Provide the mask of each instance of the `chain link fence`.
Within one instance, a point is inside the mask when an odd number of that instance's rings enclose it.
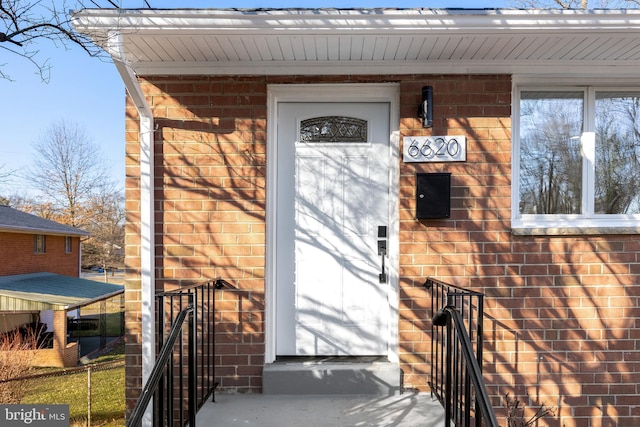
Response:
[[[81,367],[58,370],[6,380],[0,380],[0,388],[14,385],[23,387],[25,391],[21,403],[28,404],[69,404],[70,426],[89,427],[124,426],[125,397],[124,392],[124,360],[89,365]]]

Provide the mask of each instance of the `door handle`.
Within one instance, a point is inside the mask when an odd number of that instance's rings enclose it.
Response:
[[[378,253],[381,257],[381,272],[379,275],[379,283],[387,283],[387,276],[385,266],[385,257],[387,254],[387,249],[386,240],[378,240]]]
[[[387,275],[385,265],[385,258],[387,255],[387,226],[378,226],[378,238],[384,238],[378,241],[378,255],[381,256],[381,272],[379,275],[379,283],[387,283]]]

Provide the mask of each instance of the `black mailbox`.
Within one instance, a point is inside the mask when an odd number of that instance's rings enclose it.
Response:
[[[451,183],[451,173],[416,173],[416,219],[441,219],[450,217]]]

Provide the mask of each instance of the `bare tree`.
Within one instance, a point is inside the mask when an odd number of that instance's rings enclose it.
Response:
[[[37,201],[26,197],[16,196],[12,196],[6,200],[8,200],[8,205],[14,208],[43,218],[61,223],[64,223],[64,214],[60,212],[60,210],[55,208],[51,202],[47,201]]]
[[[41,56],[39,43],[44,41],[67,48],[73,45],[79,46],[91,56],[100,56],[104,53],[94,44],[89,36],[75,31],[71,23],[71,19],[68,13],[70,9],[85,7],[81,1],[70,3],[64,0],[0,0],[0,49],[31,62],[40,75],[43,81],[48,81],[50,68],[49,59]],[[5,63],[0,65],[0,78],[11,79],[9,75],[3,71]]]
[[[88,224],[86,216],[86,209],[82,206],[88,204],[96,194],[112,193],[114,189],[113,183],[109,180],[107,170],[99,149],[96,145],[90,142],[83,129],[76,124],[64,120],[51,125],[47,132],[34,144],[35,158],[33,163],[28,172],[28,176],[34,187],[42,193],[42,200],[51,202],[59,217],[58,221],[73,226],[82,227]]]
[[[99,266],[104,269],[106,283],[108,270],[114,271],[115,269],[123,266],[124,256],[124,224],[125,220],[124,199],[122,193],[102,193],[94,195],[86,206],[88,223],[85,229],[91,233],[91,238],[83,244],[83,257],[82,261],[83,267]]]
[[[70,12],[90,7],[118,8],[122,7],[122,0],[0,0],[0,49],[32,63],[45,83],[49,80],[50,63],[48,58],[41,55],[42,42],[50,43],[57,47],[69,48],[76,45],[93,57],[106,57],[105,52],[94,43],[91,36],[77,32],[73,27]],[[3,70],[5,63],[0,63],[0,78],[11,80],[11,76]],[[140,1],[147,7],[151,7],[147,0]]]
[[[17,175],[17,170],[12,169],[8,169],[5,164],[0,164],[0,205],[11,205],[11,201],[12,197],[9,193],[10,193],[10,187],[12,183],[12,177]]]
[[[15,172],[14,170],[10,170],[6,168],[6,165],[2,164],[0,164],[0,184],[2,184],[6,183]]]

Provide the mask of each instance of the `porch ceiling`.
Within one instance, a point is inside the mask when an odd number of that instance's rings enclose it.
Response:
[[[502,73],[525,75],[579,75],[637,77],[640,64],[640,10],[612,11],[580,11],[499,9],[495,10],[447,9],[265,9],[246,10],[226,9],[137,10],[88,9],[75,13],[74,24],[78,30],[90,35],[116,58],[130,65],[138,75],[215,74],[275,75],[298,74]]]

